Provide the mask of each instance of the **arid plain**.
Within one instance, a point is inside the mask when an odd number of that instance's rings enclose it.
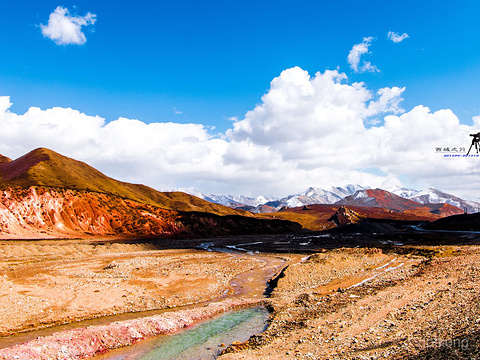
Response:
[[[147,310],[202,308],[209,302],[235,299],[243,301],[263,299],[271,314],[267,330],[244,343],[219,348],[220,359],[290,359],[451,358],[475,358],[478,354],[478,331],[480,327],[479,283],[480,271],[480,253],[476,245],[477,235],[463,235],[460,245],[451,245],[448,237],[442,235],[428,239],[441,245],[422,244],[412,235],[411,244],[385,244],[383,236],[374,237],[315,234],[303,235],[278,235],[176,240],[173,246],[170,240],[155,241],[107,240],[8,241],[0,244],[2,293],[0,304],[3,310],[0,320],[3,347],[50,333],[29,331],[99,317],[95,325],[156,314]],[[342,238],[348,247],[334,246]],[[0,356],[9,359],[7,348]],[[107,317],[124,313],[124,317]],[[24,335],[7,336],[19,332]]]

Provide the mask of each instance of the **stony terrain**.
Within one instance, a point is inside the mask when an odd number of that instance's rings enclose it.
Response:
[[[411,232],[398,235],[403,243],[408,237],[411,244],[397,245],[378,234],[374,236],[329,235],[228,237],[209,239],[208,245],[199,240],[144,242],[68,240],[20,241],[0,243],[0,284],[2,289],[0,323],[2,335],[88,318],[153,309],[170,308],[182,322],[175,307],[192,304],[191,309],[202,309],[206,303],[220,299],[239,299],[237,304],[264,299],[272,312],[268,330],[244,343],[236,343],[225,350],[220,359],[427,359],[478,358],[480,321],[480,251],[476,234],[463,234],[456,241],[447,233],[429,234]],[[63,333],[35,341],[36,347],[47,348],[48,340],[68,347],[59,347],[58,359],[76,346],[72,339],[92,339],[84,346],[93,354],[90,342],[96,343],[98,336],[88,328],[69,336]],[[131,335],[132,343],[138,340],[137,333],[126,335],[121,321],[118,326],[108,327],[113,348],[124,343],[124,336]],[[0,347],[9,347],[16,338],[1,337]],[[273,290],[266,300],[263,295],[267,278]],[[14,359],[12,351],[5,349],[0,352],[7,359]],[[206,251],[232,248],[244,251],[222,252]],[[342,238],[349,247],[339,247]],[[101,318],[106,326],[113,320]],[[296,255],[287,249],[298,249]]]
[[[395,259],[385,267],[378,267],[381,258],[367,252],[360,262],[352,259],[361,252],[340,251],[313,256],[307,261],[285,271],[273,295],[272,304],[274,310],[270,325],[264,334],[252,338],[248,343],[232,346],[220,359],[383,359],[477,359],[480,355],[480,250],[475,246],[450,247],[399,248],[400,255],[394,253]],[[364,271],[364,277],[370,280],[357,286],[348,281],[353,271],[359,275],[361,264],[378,268]],[[343,280],[332,282],[335,272],[345,276]],[[342,267],[342,262],[353,264],[352,268]],[[337,260],[339,267],[332,267]]]

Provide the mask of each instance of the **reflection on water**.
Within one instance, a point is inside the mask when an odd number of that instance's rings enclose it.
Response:
[[[196,360],[215,359],[225,347],[221,344],[230,344],[234,341],[245,341],[252,335],[261,333],[265,330],[268,313],[263,307],[256,307],[232,311],[208,320],[172,335],[165,335],[141,342],[131,347],[114,351],[94,358],[96,360],[168,360],[173,359]]]

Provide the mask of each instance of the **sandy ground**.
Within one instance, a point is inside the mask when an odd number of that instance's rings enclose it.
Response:
[[[313,256],[307,261],[286,270],[278,283],[278,287],[273,294],[272,305],[275,309],[269,327],[264,334],[254,337],[247,343],[230,348],[220,359],[224,360],[241,359],[451,359],[480,359],[480,249],[475,246],[440,246],[402,249],[403,255],[388,254],[395,257],[383,265],[379,265],[386,255],[367,254],[358,257],[363,250],[338,249],[328,253]],[[352,287],[352,275],[371,279]],[[356,264],[352,267],[344,267],[345,263]],[[365,270],[355,270],[364,266]]]
[[[227,253],[188,249],[168,249],[155,243],[95,242],[73,240],[0,242],[0,335],[0,348],[6,335],[78,320],[146,310],[172,308],[192,304],[198,309],[210,301],[228,298],[258,299],[263,297],[266,279],[272,278],[271,285],[275,287],[268,300],[272,315],[267,331],[244,343],[231,346],[219,359],[428,359],[480,359],[480,248],[475,245],[437,245],[373,246],[340,248],[333,246],[337,239],[321,237],[307,242],[304,238],[258,238],[216,239],[216,246],[220,244],[225,248],[234,241],[237,247],[249,250],[250,254],[235,252]],[[289,253],[283,248],[304,248],[304,252]],[[189,242],[185,247],[195,247]]]
[[[283,265],[283,261],[275,258],[261,257],[194,250],[159,250],[152,244],[107,243],[94,244],[63,240],[62,241],[4,242],[0,244],[0,336],[64,323],[122,313],[178,307],[218,299],[227,295],[233,296],[243,279],[251,281],[250,273],[260,274],[257,284],[263,291],[265,280],[261,274],[273,274]]]

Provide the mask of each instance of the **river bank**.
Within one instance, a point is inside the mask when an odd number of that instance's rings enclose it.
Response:
[[[149,299],[158,308],[174,310],[178,307],[188,305],[201,312],[207,303],[220,299],[256,303],[269,294],[268,307],[272,312],[267,330],[244,343],[232,345],[219,359],[302,359],[439,358],[474,358],[480,356],[478,340],[480,331],[480,254],[475,234],[463,235],[464,245],[432,245],[440,235],[432,234],[414,236],[402,234],[402,239],[379,236],[335,236],[320,234],[307,234],[303,236],[220,238],[206,240],[190,240],[186,243],[99,242],[57,241],[0,243],[0,277],[3,293],[0,303],[7,315],[0,315],[0,327],[6,335],[28,329],[17,324],[32,324],[33,328],[54,325],[53,318],[68,322],[86,315],[93,317],[112,311],[127,314],[134,311],[151,309]],[[449,244],[456,241],[449,236],[442,241]],[[119,330],[118,344],[122,344],[123,330]],[[82,333],[69,332],[80,339]],[[265,289],[266,281],[271,278],[269,288]],[[59,350],[67,351],[73,343]],[[424,238],[429,244],[418,244]],[[175,244],[177,249],[164,249]],[[38,347],[47,347],[39,340]]]
[[[384,267],[381,275],[367,277],[367,281],[355,284],[340,281],[336,282],[337,288],[332,290],[331,276],[333,267],[323,267],[334,261],[327,256],[315,258],[287,269],[280,280],[271,300],[274,309],[268,329],[262,334],[239,346],[231,346],[219,360],[274,359],[475,359],[480,358],[480,249],[476,246],[417,246],[408,248],[396,247],[395,261]],[[350,249],[343,254],[348,261]],[[312,271],[318,276],[311,276]]]
[[[4,360],[13,359],[24,360],[39,359],[80,359],[90,357],[114,349],[131,345],[141,340],[147,339],[157,335],[172,333],[202,320],[208,319],[218,314],[241,307],[261,304],[261,300],[226,300],[221,302],[211,303],[204,307],[165,313],[160,315],[113,323],[106,325],[83,328],[60,332],[48,337],[40,338],[8,348],[0,350],[0,359]]]
[[[34,330],[87,319],[100,318],[118,314],[175,308],[188,305],[200,304],[226,297],[243,296],[250,292],[256,292],[257,296],[261,296],[267,278],[275,273],[285,261],[274,256],[251,256],[246,254],[213,252],[203,250],[183,249],[160,250],[154,243],[90,243],[77,240],[59,240],[55,241],[9,241],[0,243],[0,309],[0,336],[5,337],[16,333]],[[242,285],[242,276],[249,278],[252,271],[258,279]],[[0,337],[0,349],[3,342]]]

